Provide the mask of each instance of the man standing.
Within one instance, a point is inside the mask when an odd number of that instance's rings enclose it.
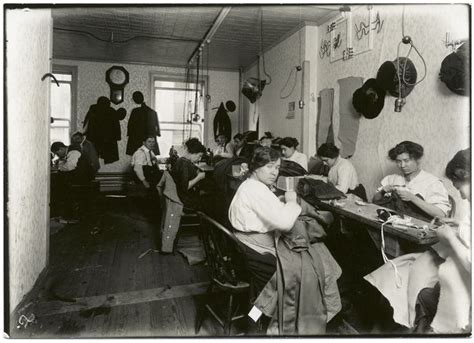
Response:
[[[139,91],[135,91],[132,96],[134,102],[141,106],[132,110],[128,123],[128,139],[126,151],[127,155],[133,155],[137,149],[141,147],[143,137],[148,136],[154,136],[154,143],[153,151],[155,155],[159,155],[160,153],[156,136],[161,136],[157,112],[145,104],[143,94]]]
[[[147,190],[154,189],[159,181],[161,174],[158,168],[156,156],[153,152],[155,141],[155,136],[151,135],[147,135],[142,141],[143,145],[133,154],[131,164],[136,177],[136,181],[141,183]]]

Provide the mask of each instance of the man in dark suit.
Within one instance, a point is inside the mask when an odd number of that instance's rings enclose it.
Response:
[[[155,137],[155,142],[153,151],[155,155],[160,155],[159,146],[155,136],[161,136],[157,112],[145,104],[143,94],[139,91],[135,91],[132,96],[134,102],[141,106],[132,110],[128,123],[128,139],[126,151],[127,155],[133,155],[136,150],[142,146],[143,137],[150,135]]]
[[[86,163],[90,168],[91,173],[95,177],[96,173],[100,168],[100,164],[98,154],[93,144],[88,140],[86,138],[83,133],[78,131],[73,134],[71,138],[71,142],[75,145],[80,147],[84,159],[85,159]]]

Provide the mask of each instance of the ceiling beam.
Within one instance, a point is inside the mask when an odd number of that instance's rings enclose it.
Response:
[[[200,43],[195,49],[188,60],[187,65],[191,64],[196,55],[202,50],[205,44],[209,44],[211,42],[212,38],[217,31],[227,15],[230,11],[232,7],[231,6],[227,6],[222,8],[215,20],[208,30],[206,34]]]

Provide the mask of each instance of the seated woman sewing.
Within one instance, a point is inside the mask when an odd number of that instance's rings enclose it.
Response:
[[[198,185],[205,177],[205,173],[199,171],[195,164],[195,163],[199,162],[206,150],[206,149],[197,138],[190,138],[185,143],[185,150],[182,155],[175,161],[171,167],[171,174],[176,184],[178,196],[185,207],[196,209],[201,209],[200,190]]]
[[[421,160],[423,156],[424,150],[422,146],[416,143],[409,141],[405,141],[398,144],[388,152],[389,158],[396,163],[402,175],[396,174],[388,175],[381,180],[381,185],[374,197],[372,202],[389,207],[388,204],[395,198],[399,198],[402,202],[397,203],[404,208],[405,214],[426,220],[430,220],[435,217],[443,217],[447,216],[451,208],[447,191],[442,182],[439,178],[425,171],[421,167]],[[398,210],[400,208],[392,208]]]
[[[255,305],[264,313],[278,322],[278,334],[320,334],[325,332],[326,324],[340,309],[340,300],[336,281],[341,272],[339,267],[323,243],[311,244],[308,234],[313,229],[299,222],[298,217],[303,214],[309,215],[314,209],[303,201],[299,205],[296,193],[288,190],[281,201],[269,188],[277,179],[281,162],[279,152],[269,147],[257,147],[250,162],[248,177],[239,187],[229,208],[229,220],[235,230],[236,237],[243,243],[250,271],[253,277],[255,292],[260,293]],[[264,304],[276,304],[268,299],[276,300],[274,285],[284,279],[286,291],[278,295],[277,303],[284,307],[279,311],[273,307],[267,308]],[[288,294],[293,294],[292,300],[286,301]],[[299,298],[294,298],[295,291]],[[293,308],[287,312],[288,307]]]
[[[318,148],[317,153],[318,157],[329,167],[328,177],[328,181],[332,183],[337,189],[344,193],[351,193],[359,196],[362,200],[367,201],[367,198],[365,188],[359,183],[357,173],[354,167],[350,161],[341,157],[340,157],[338,148],[332,143],[324,143]]]
[[[441,218],[441,226],[433,226],[437,231],[439,242],[426,252],[403,255],[388,262],[364,278],[377,288],[390,303],[393,309],[393,318],[395,322],[410,328],[415,332],[422,333],[431,332],[447,334],[470,332],[471,275],[470,238],[470,219],[468,216],[463,223],[453,225],[449,219]],[[461,194],[462,198],[470,200],[470,148],[457,153],[446,167],[446,176],[450,179]]]

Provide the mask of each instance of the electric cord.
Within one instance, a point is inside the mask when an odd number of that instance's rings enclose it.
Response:
[[[271,76],[266,72],[265,65],[265,59],[263,49],[263,10],[261,6],[260,8],[260,49],[262,56],[263,71],[265,75],[265,76],[269,78],[269,81],[265,81],[266,85],[267,85],[271,84],[272,80]]]
[[[280,99],[285,99],[289,97],[293,92],[297,84],[297,73],[301,69],[298,65],[297,67],[292,68],[290,72],[287,80],[280,92]],[[294,82],[289,93],[288,94],[283,96],[282,94],[285,89],[286,89],[291,77],[296,69],[297,72],[296,73],[295,72]],[[299,70],[297,69],[300,68]]]
[[[387,262],[391,264],[394,270],[395,278],[395,283],[397,287],[397,288],[401,288],[402,286],[403,281],[400,274],[399,275],[398,269],[394,262],[387,257],[385,251],[384,227],[384,225],[391,223],[396,220],[396,216],[390,216],[385,222],[381,224],[381,252],[384,263],[388,263]]]

